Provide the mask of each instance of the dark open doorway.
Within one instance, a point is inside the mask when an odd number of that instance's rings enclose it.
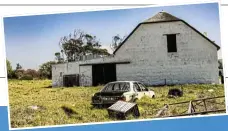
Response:
[[[75,75],[64,75],[63,78],[63,85],[64,87],[68,87],[79,86],[79,75],[77,74],[73,74]]]
[[[116,64],[98,64],[96,65],[92,65],[92,70],[93,86],[95,86],[105,84],[109,82],[116,81]]]

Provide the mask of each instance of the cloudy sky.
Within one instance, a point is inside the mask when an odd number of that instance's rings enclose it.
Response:
[[[10,17],[4,18],[5,41],[6,47],[6,55],[7,59],[11,61],[13,67],[15,69],[16,63],[20,63],[23,68],[27,68],[38,69],[41,64],[48,61],[54,60],[55,58],[54,53],[60,51],[60,49],[58,44],[61,37],[73,32],[76,29],[80,29],[86,32],[96,36],[100,41],[103,47],[108,49],[111,53],[110,46],[112,42],[112,37],[117,34],[120,34],[121,36],[128,35],[137,25],[139,23],[153,16],[157,13],[163,10],[175,16],[184,20],[197,29],[201,32],[207,32],[208,37],[219,45],[220,45],[220,31],[219,18],[218,3],[211,3],[209,4],[197,4],[177,6],[155,7],[151,7],[135,9],[128,9],[105,11],[85,12],[71,13],[47,15],[26,16],[14,17]]]

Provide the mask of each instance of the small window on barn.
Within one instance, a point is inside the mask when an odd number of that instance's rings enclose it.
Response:
[[[167,46],[168,52],[177,52],[177,48],[176,39],[176,34],[168,34],[167,37]]]

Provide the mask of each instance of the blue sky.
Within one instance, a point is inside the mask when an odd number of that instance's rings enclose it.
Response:
[[[21,63],[22,67],[27,68],[38,69],[39,65],[47,61],[54,60],[54,53],[60,51],[59,45],[58,44],[61,37],[73,32],[75,28],[76,29],[80,29],[86,32],[97,36],[101,43],[104,48],[110,49],[110,45],[112,41],[112,37],[117,34],[120,34],[121,36],[128,35],[137,25],[139,23],[153,16],[157,13],[163,10],[175,16],[184,20],[201,32],[207,32],[209,38],[214,41],[220,46],[220,31],[219,18],[218,3],[210,3],[206,4],[198,4],[175,6],[151,7],[135,9],[112,10],[106,11],[84,12],[72,13],[45,15],[26,16],[14,17],[10,17],[4,18],[5,43],[6,45],[6,56],[11,62],[14,69],[17,63]]]

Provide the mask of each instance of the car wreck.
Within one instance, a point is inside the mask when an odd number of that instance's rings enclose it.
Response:
[[[95,93],[92,97],[92,103],[90,103],[94,106],[98,106],[111,105],[115,103],[120,100],[128,102],[136,102],[139,98],[140,100],[143,96],[147,96],[154,99],[155,95],[154,91],[151,90],[141,83],[136,81],[117,81],[115,82],[111,82],[105,85],[99,92]]]

